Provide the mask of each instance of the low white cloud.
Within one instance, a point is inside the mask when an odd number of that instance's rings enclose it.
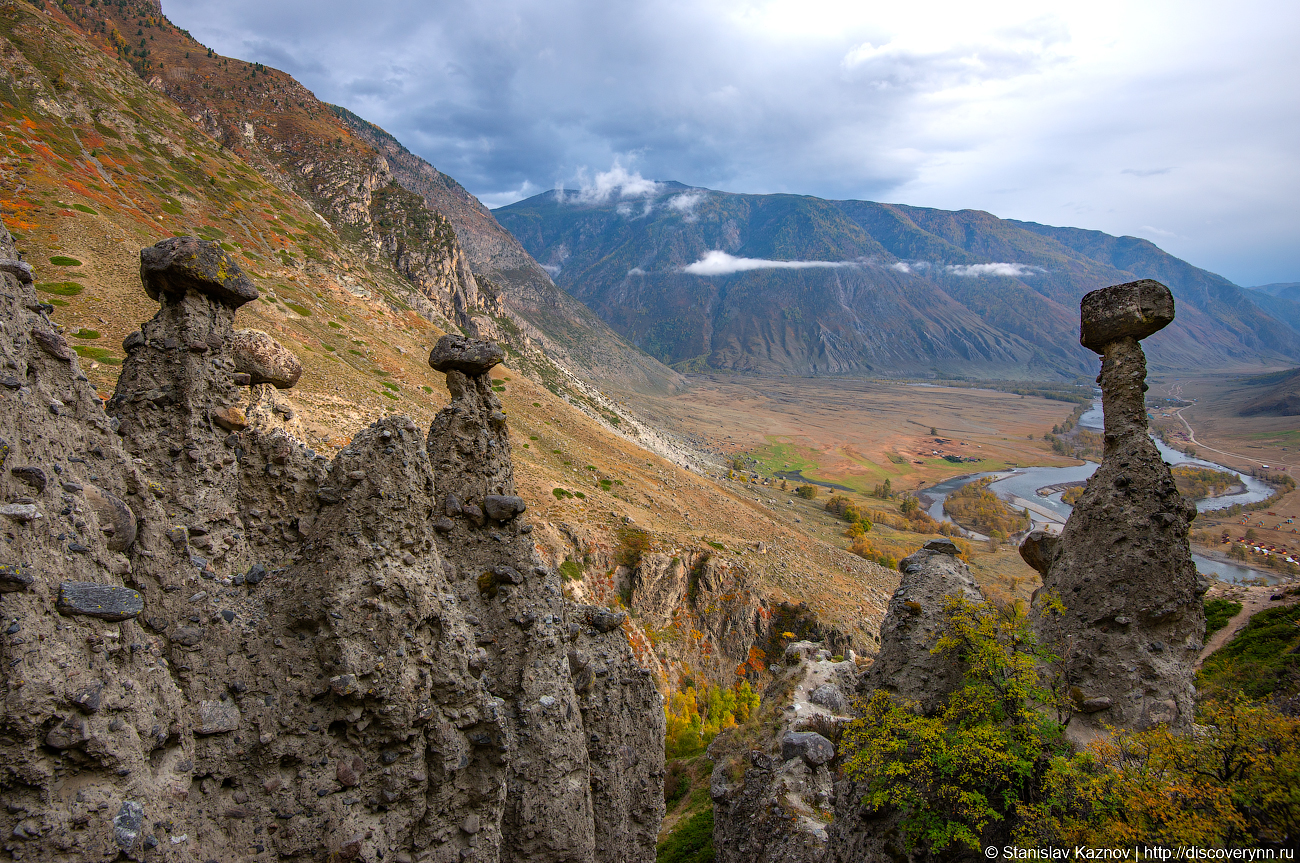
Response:
[[[1163,167],[1165,168],[1145,169],[1128,168],[1121,170],[1120,174],[1130,175],[1140,177],[1147,177],[1161,175],[1170,173],[1173,169],[1170,167]]]
[[[549,274],[554,279],[561,271],[562,267],[558,265],[552,265],[544,264],[539,262],[539,266]]]
[[[560,200],[572,203],[603,203],[615,197],[624,198],[632,198],[652,196],[659,192],[661,184],[653,180],[642,177],[639,171],[628,171],[617,157],[608,171],[596,173],[593,179],[588,178],[585,169],[578,173],[579,188],[575,197],[557,196]],[[618,212],[623,213],[623,207]]]
[[[1173,238],[1179,235],[1175,232],[1148,225],[1142,225],[1138,230],[1146,232],[1165,238]]]
[[[704,276],[717,276],[752,270],[776,269],[833,268],[837,267],[852,266],[853,262],[811,261],[784,261],[735,257],[719,250],[714,250],[708,252],[698,261],[683,268],[682,272]]]
[[[965,277],[996,276],[1013,277],[1020,277],[1039,274],[1046,271],[1039,267],[1017,263],[998,262],[992,263],[965,265],[949,265],[945,267],[946,271],[954,275]]]
[[[628,271],[627,276],[642,276],[646,274],[646,271],[639,267],[634,267]]]
[[[889,268],[902,273],[912,273],[912,267],[906,262],[900,261],[893,264],[891,264]]]
[[[704,200],[707,196],[704,191],[695,190],[672,197],[667,203],[667,206],[675,210],[686,213],[693,211],[696,206]]]

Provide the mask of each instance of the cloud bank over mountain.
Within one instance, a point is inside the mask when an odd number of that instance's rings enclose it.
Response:
[[[216,50],[286,69],[320,94],[378,123],[495,207],[557,186],[621,196],[641,177],[747,192],[786,192],[991,211],[1001,216],[1141,236],[1246,285],[1300,278],[1300,211],[1293,206],[1300,184],[1293,143],[1300,135],[1300,56],[1292,49],[1300,8],[1283,0],[1248,0],[1231,6],[1206,2],[1043,4],[1028,2],[901,4],[798,2],[682,4],[658,0],[629,6],[585,0],[487,0],[474,4],[380,0],[360,6],[339,0],[207,3],[167,0],[166,12]]]

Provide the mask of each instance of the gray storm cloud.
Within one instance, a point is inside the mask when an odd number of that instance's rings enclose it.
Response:
[[[1245,0],[1234,4],[1151,2],[928,4],[750,2],[609,4],[590,0],[484,0],[480,3],[307,0],[166,0],[166,14],[218,51],[286,69],[319,95],[379,124],[494,207],[560,185],[602,200],[632,199],[638,186],[665,180],[737,192],[786,192],[990,211],[1000,216],[1147,237],[1184,258],[1246,284],[1300,279],[1299,163],[1292,144],[1300,134],[1300,53],[1293,50],[1300,5],[1282,0]]]

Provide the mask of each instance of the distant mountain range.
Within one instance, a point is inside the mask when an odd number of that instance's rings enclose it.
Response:
[[[1147,341],[1153,367],[1178,368],[1229,367],[1300,359],[1300,334],[1255,298],[1265,297],[1170,255],[1144,239],[1002,219],[978,210],[948,211],[862,201],[831,201],[808,196],[731,194],[662,181],[646,194],[600,196],[590,191],[548,192],[492,212],[563,288],[586,303],[616,330],[649,354],[679,369],[800,374],[954,375],[1062,379],[1094,374],[1096,358],[1077,343],[1079,298],[1094,288],[1144,277],[1156,278],[1172,288],[1179,308],[1176,323]]]

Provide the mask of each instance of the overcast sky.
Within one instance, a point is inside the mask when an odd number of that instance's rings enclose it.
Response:
[[[1139,2],[826,2],[795,0],[765,3],[653,0],[366,0],[164,0],[165,13],[218,52],[287,70],[317,94],[380,125],[494,207],[558,186],[576,188],[609,171],[736,192],[789,192],[991,212],[1000,216],[1146,237],[1175,254],[1244,285],[1300,280],[1300,9],[1296,0]]]

